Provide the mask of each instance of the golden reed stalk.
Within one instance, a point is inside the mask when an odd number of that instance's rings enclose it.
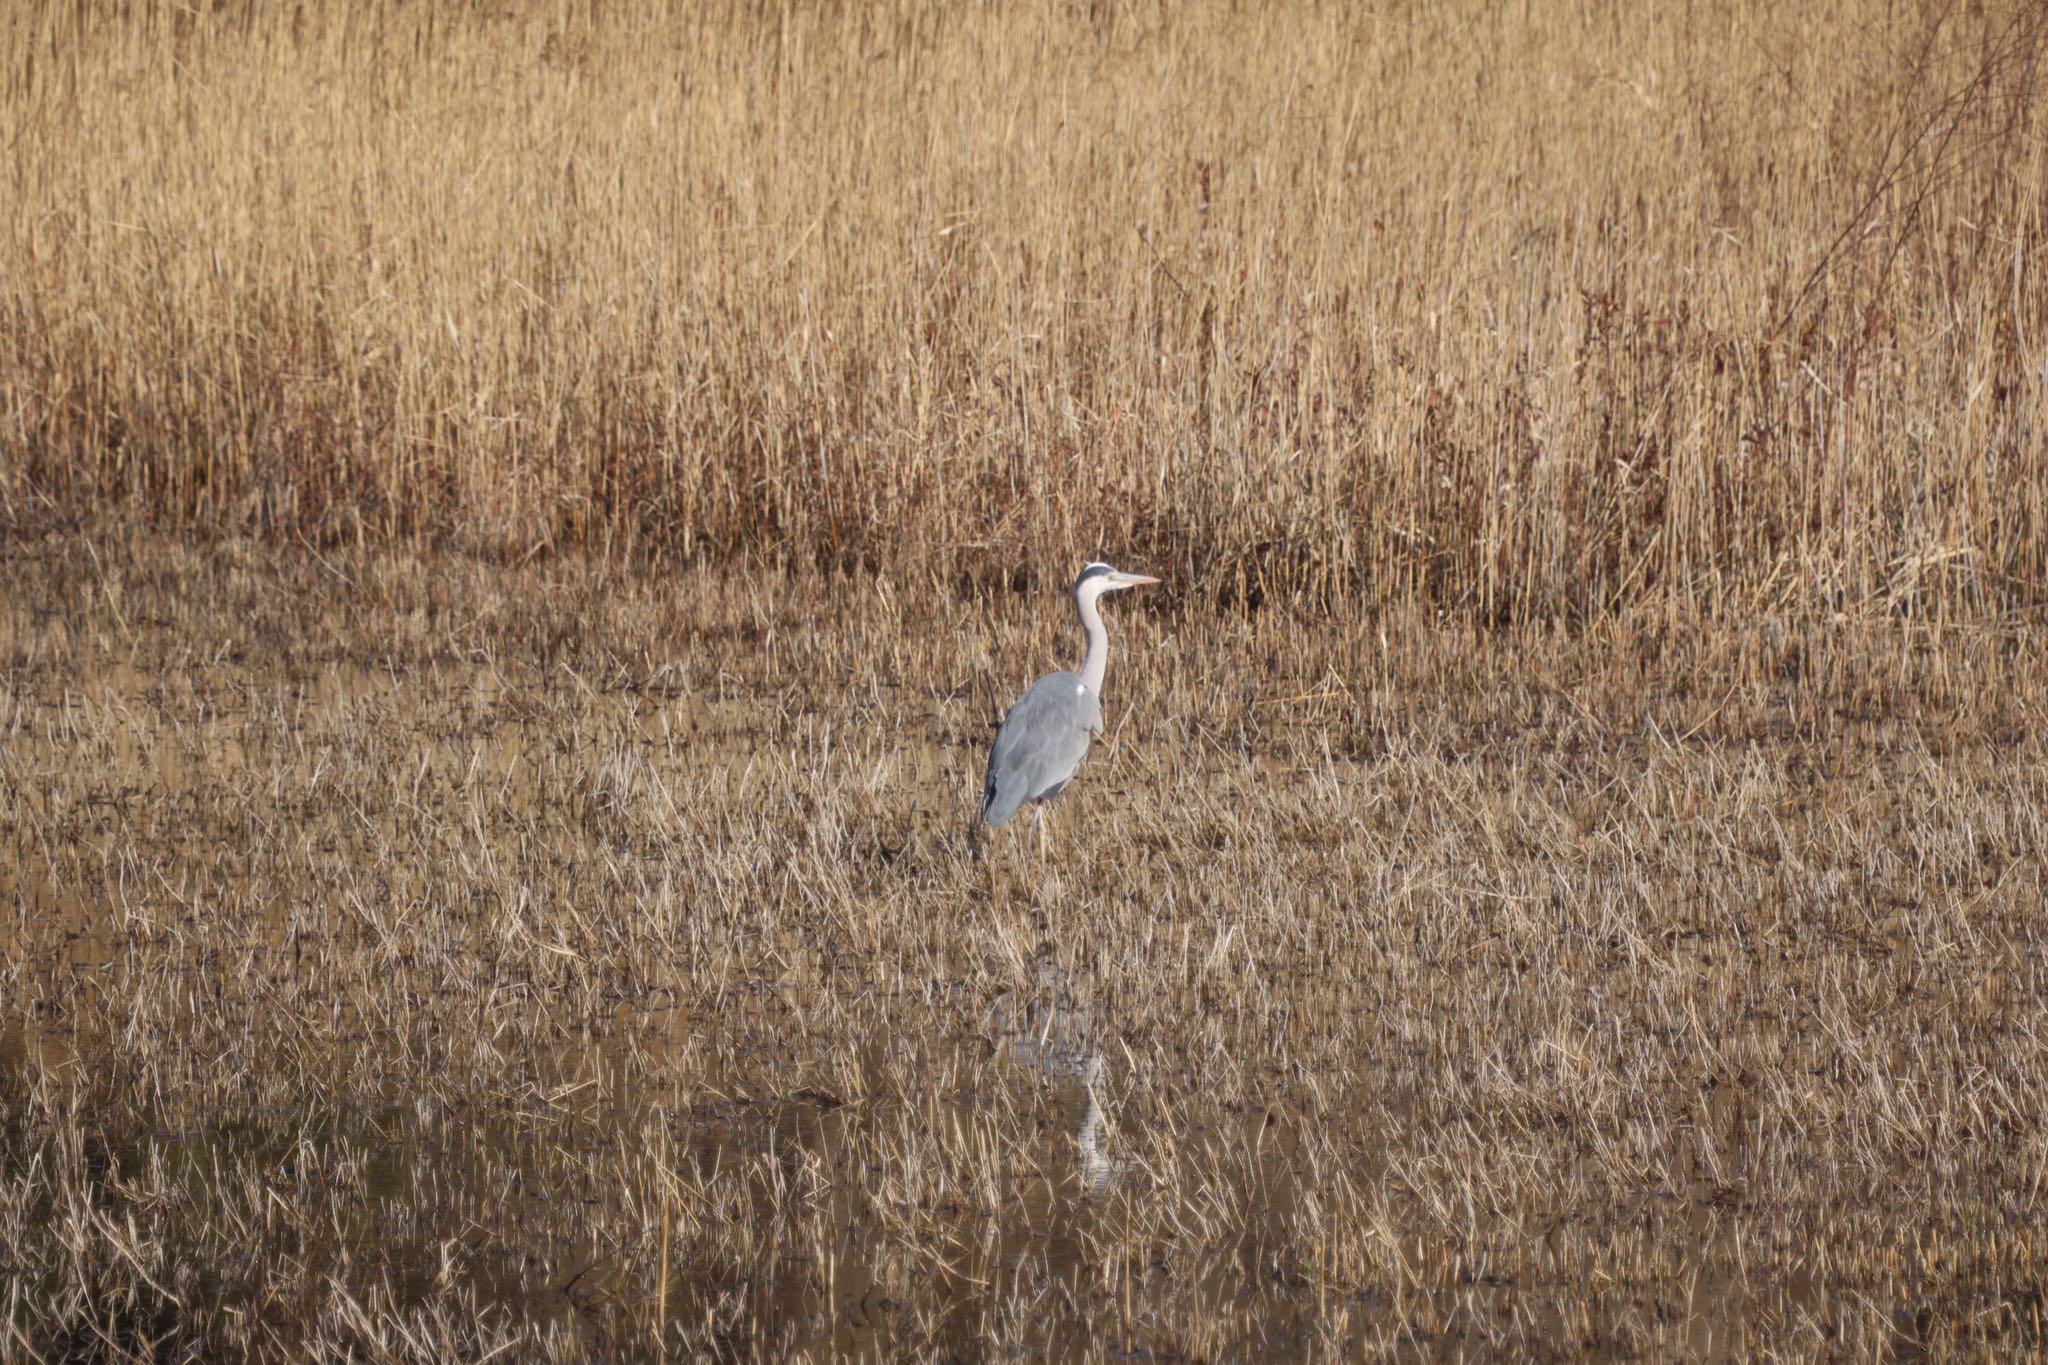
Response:
[[[1496,621],[1915,609],[1983,618],[2039,604],[2048,574],[2048,480],[2043,479],[2044,11],[2033,3],[1653,6],[1598,17],[1579,5],[1311,6],[713,6],[661,15],[570,4],[447,9],[353,0],[322,6],[136,4],[119,18],[46,2],[0,17],[0,524],[18,531],[108,516],[319,545],[393,538],[513,557],[569,550],[642,559],[796,563],[997,581],[1021,563],[1051,581],[1100,548],[1234,600],[1427,604]]]

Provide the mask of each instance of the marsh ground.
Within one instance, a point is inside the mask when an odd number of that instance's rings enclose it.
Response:
[[[71,4],[0,6],[0,1349],[0,1358],[1026,1357],[2001,1356],[2041,1343],[2044,704],[2048,706],[2048,10],[2034,0],[1757,3],[785,5]],[[1168,580],[1114,604],[1108,735],[1062,806],[1051,864],[967,836],[989,726],[1025,680],[1073,655],[1063,586],[1094,556]]]
[[[1007,837],[977,858],[967,828],[987,728],[1015,684],[1074,645],[1057,590],[958,601],[901,583],[289,554],[57,538],[11,552],[0,634],[0,849],[4,982],[0,1212],[11,1356],[241,1354],[684,1354],[1275,1358],[1370,1350],[1422,1356],[2002,1353],[2038,1341],[2044,1128],[2041,678],[2038,636],[2004,625],[1934,631],[1894,617],[1802,629],[1501,638],[1415,618],[1368,625],[1217,613],[1168,590],[1116,602],[1110,734],[1063,803],[1052,867],[1035,870]]]

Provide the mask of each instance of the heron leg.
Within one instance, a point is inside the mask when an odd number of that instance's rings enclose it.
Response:
[[[1034,841],[1028,834],[1025,841],[1036,843],[1036,854],[1028,859],[1034,863],[1038,873],[1043,875],[1049,866],[1050,838],[1050,819],[1044,802],[1034,802],[1031,807],[1031,824],[1036,836]]]

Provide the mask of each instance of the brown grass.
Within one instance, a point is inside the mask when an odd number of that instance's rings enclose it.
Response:
[[[1053,867],[1035,873],[1006,834],[979,860],[965,836],[990,714],[1030,668],[1072,645],[1055,600],[971,613],[783,574],[628,577],[612,571],[56,540],[12,557],[0,639],[0,950],[7,1007],[0,1079],[0,1284],[15,1358],[41,1353],[422,1359],[485,1354],[768,1356],[1264,1357],[2006,1353],[2041,1340],[2043,877],[2043,648],[2037,632],[1839,623],[1777,634],[1485,633],[1394,616],[1370,637],[1273,608],[1251,622],[1120,599],[1110,737],[1062,805]]]
[[[579,549],[640,559],[857,566],[981,582],[1065,580],[1078,556],[1114,546],[1204,595],[1439,606],[1498,620],[1918,608],[1976,617],[2039,606],[2048,566],[2043,460],[2044,14],[2037,4],[1629,7],[1450,5],[1405,14],[1347,6],[706,7],[678,20],[577,5],[428,9],[358,0],[320,7],[140,5],[120,23],[60,4],[15,7],[0,23],[0,317],[0,519],[17,530],[105,515],[324,546],[395,539],[511,556]]]
[[[0,10],[0,1254],[0,1359],[1137,1358],[2014,1355],[2042,1344],[2043,1045],[2048,555],[2043,8],[2029,4],[1602,7],[846,6],[772,12],[344,4]],[[1056,589],[1097,552],[1170,581],[1115,604],[1108,735],[1061,806],[1050,868],[966,829],[991,720],[1074,642]]]

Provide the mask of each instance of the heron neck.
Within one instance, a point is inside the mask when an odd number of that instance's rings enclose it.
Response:
[[[1097,594],[1087,593],[1076,596],[1076,611],[1086,636],[1086,649],[1080,671],[1081,682],[1091,691],[1100,696],[1106,670],[1107,650],[1107,635],[1097,604]]]

